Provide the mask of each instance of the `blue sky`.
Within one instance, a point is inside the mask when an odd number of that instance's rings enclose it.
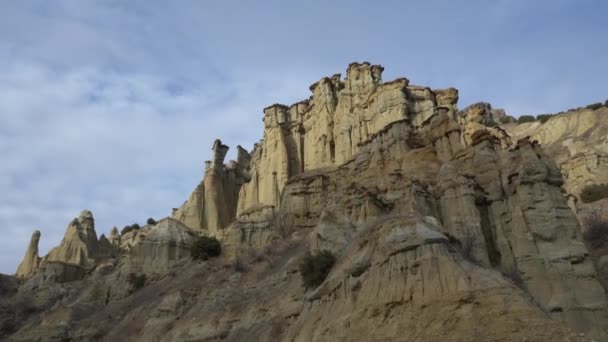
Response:
[[[249,149],[262,136],[262,107],[277,102],[288,104],[309,97],[308,86],[323,76],[343,72],[351,61],[368,61],[385,66],[384,80],[405,76],[414,84],[460,88],[460,108],[478,101],[487,101],[514,114],[554,112],[607,99],[608,59],[608,6],[605,1],[577,0],[530,1],[526,0],[444,1],[163,1],[121,1],[5,1],[0,11],[0,248],[0,273],[14,273],[34,229],[42,230],[41,253],[58,244],[69,221],[85,208],[94,212],[98,234],[152,217],[161,218],[182,203],[202,177],[204,161],[209,158],[214,138],[220,138],[233,149],[238,143]]]

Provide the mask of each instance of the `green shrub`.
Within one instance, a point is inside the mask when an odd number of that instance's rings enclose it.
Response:
[[[595,184],[584,187],[581,192],[580,197],[582,202],[587,203],[591,203],[599,200],[604,198],[608,198],[608,184]]]
[[[508,116],[504,116],[499,118],[498,117],[498,122],[502,124],[507,124],[513,122],[514,122],[512,117]]]
[[[336,258],[331,251],[324,250],[313,254],[309,254],[305,255],[300,263],[299,268],[303,283],[304,288],[314,288],[320,285],[324,281],[335,262]]]
[[[592,110],[596,110],[602,108],[604,106],[601,102],[597,102],[586,106],[586,108]]]
[[[534,116],[528,115],[523,115],[519,117],[517,122],[520,124],[523,123],[532,122],[536,121],[535,120]]]
[[[196,259],[206,260],[211,257],[215,257],[221,255],[221,245],[219,241],[215,237],[201,236],[192,244],[191,249],[191,258]]]
[[[147,275],[143,274],[138,275],[134,273],[130,273],[127,278],[127,280],[131,287],[130,292],[132,293],[144,287],[146,282],[146,276]]]
[[[608,241],[608,220],[604,219],[598,212],[593,212],[584,219],[584,228],[583,236],[591,248],[600,248],[605,245]]]
[[[148,217],[147,224],[150,225],[156,225],[157,223],[158,222],[154,219],[150,217],[149,219]]]
[[[141,228],[138,223],[133,223],[135,224],[125,226],[121,231],[121,236],[126,234],[127,233],[131,231],[136,230]]]
[[[493,121],[487,121],[485,125],[485,126],[490,127],[499,127],[499,125],[497,121],[491,120]]]
[[[549,114],[542,114],[537,116],[537,120],[538,120],[542,123],[543,123],[547,122],[550,118],[554,116],[555,115]]]

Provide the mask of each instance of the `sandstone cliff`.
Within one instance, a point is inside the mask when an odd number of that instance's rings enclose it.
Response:
[[[71,224],[60,247],[43,260],[57,260],[88,269],[87,274],[70,282],[49,281],[41,269],[25,276],[17,299],[34,303],[44,315],[31,314],[10,332],[13,341],[38,339],[174,341],[402,341],[584,341],[608,339],[606,293],[581,237],[579,224],[567,201],[561,170],[534,139],[515,139],[493,121],[496,112],[485,102],[458,110],[458,90],[451,88],[435,90],[411,84],[405,77],[384,83],[381,66],[368,63],[350,64],[344,79],[337,74],[311,85],[312,97],[289,106],[276,104],[264,109],[264,137],[249,154],[240,147],[237,161],[223,164],[228,147],[216,141],[202,181],[185,203],[168,218],[121,236],[114,230],[106,244],[117,249],[117,257],[101,251],[86,214]],[[302,288],[297,263],[307,251],[331,250],[338,259],[325,281],[317,288]],[[188,246],[199,233],[219,237],[224,253],[220,259],[198,262],[186,258]],[[129,291],[129,274],[146,274],[146,285],[137,292]],[[29,264],[37,254],[29,251],[23,262]]]
[[[594,110],[587,108],[568,112],[551,117],[547,122],[543,123],[539,121],[521,124],[509,124],[503,126],[515,140],[528,136],[542,145],[544,151],[553,158],[561,170],[565,182],[564,186],[568,193],[578,196],[585,185],[608,183],[608,119],[608,107],[602,107]]]
[[[537,141],[542,146],[544,151],[556,162],[562,174],[564,181],[563,187],[568,194],[570,206],[576,214],[583,227],[583,231],[589,228],[588,220],[596,215],[608,221],[608,199],[598,200],[587,204],[581,200],[581,193],[586,187],[602,184],[608,184],[608,119],[608,106],[588,106],[552,116],[544,122],[539,120],[534,122],[519,124],[511,123],[502,126],[516,139],[526,138]],[[596,263],[605,284],[608,284],[608,249],[605,243],[595,243],[590,241],[591,253]]]

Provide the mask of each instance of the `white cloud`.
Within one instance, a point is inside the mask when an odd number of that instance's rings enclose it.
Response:
[[[0,171],[0,193],[4,194],[0,207],[0,225],[3,231],[0,249],[13,251],[0,260],[1,272],[12,272],[27,245],[30,234],[35,229],[42,230],[41,248],[44,252],[58,243],[68,222],[82,209],[91,209],[96,217],[98,234],[107,233],[112,225],[123,226],[137,221],[141,223],[151,216],[159,218],[168,214],[172,207],[180,205],[202,176],[204,160],[209,159],[213,139],[221,138],[234,148],[237,143],[249,148],[261,135],[261,109],[265,98],[295,99],[291,80],[298,80],[297,74],[284,79],[277,79],[262,87],[255,78],[205,89],[199,84],[183,85],[178,93],[168,85],[173,81],[154,75],[108,73],[92,68],[74,69],[67,72],[56,72],[37,64],[22,64],[5,71],[0,84],[0,157],[4,164]],[[307,89],[302,83],[298,89]]]

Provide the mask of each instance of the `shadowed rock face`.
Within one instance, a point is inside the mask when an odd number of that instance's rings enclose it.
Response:
[[[92,219],[86,215],[72,223],[56,255],[77,265],[94,265],[84,278],[65,284],[45,281],[42,271],[34,271],[21,288],[35,298],[68,298],[45,312],[45,324],[37,325],[35,315],[16,330],[15,340],[57,335],[78,339],[186,341],[216,340],[235,341],[403,341],[573,341],[606,340],[606,295],[580,236],[579,225],[561,189],[564,182],[559,168],[540,145],[529,139],[514,139],[493,121],[496,112],[485,102],[457,110],[458,90],[451,88],[438,90],[412,85],[405,78],[383,83],[381,66],[355,62],[348,67],[345,80],[336,74],[311,85],[312,97],[290,106],[275,104],[264,109],[263,139],[250,154],[239,147],[237,162],[223,163],[228,148],[217,139],[203,179],[187,201],[168,218],[120,236],[117,229],[94,245],[90,237]],[[336,255],[336,263],[323,283],[315,289],[303,289],[297,265],[306,252],[327,249]],[[199,234],[213,235],[221,239],[223,256],[200,264],[186,258],[189,245]],[[133,292],[128,274],[147,274],[143,289]],[[36,260],[32,252],[24,260]]]

